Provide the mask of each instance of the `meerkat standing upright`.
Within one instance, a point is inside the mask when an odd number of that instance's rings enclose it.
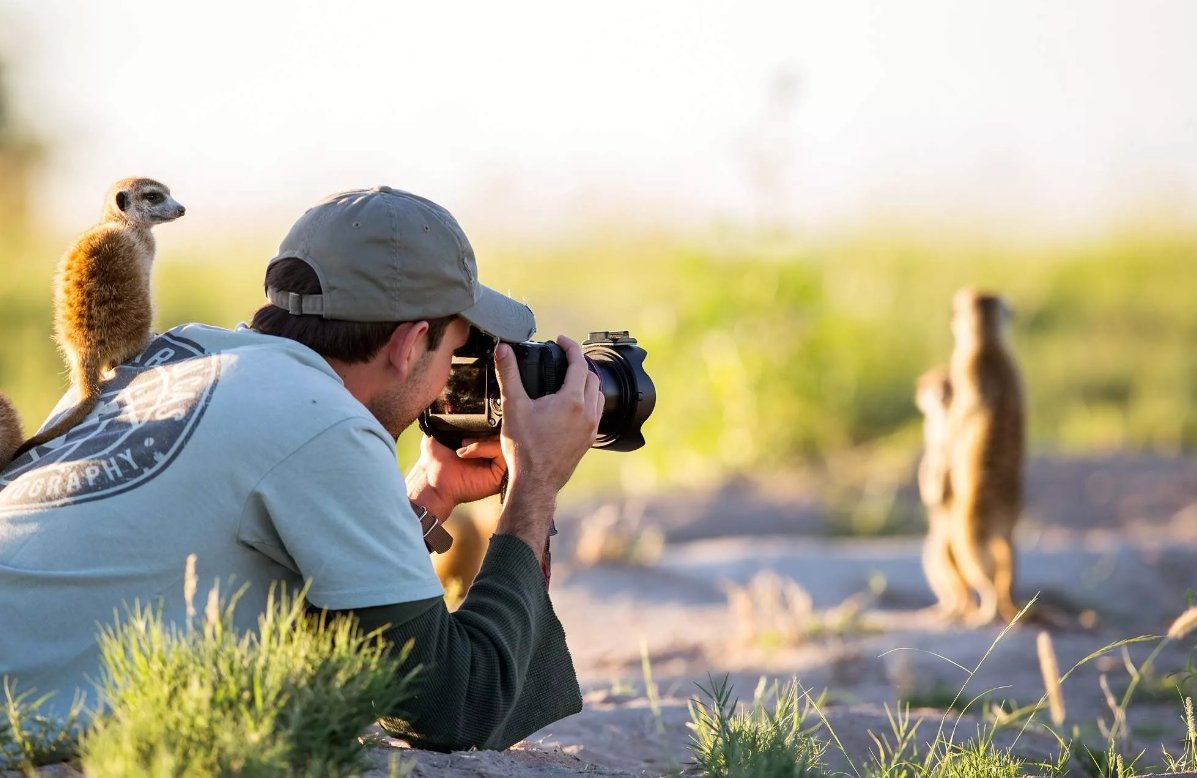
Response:
[[[947,367],[940,366],[926,371],[916,382],[915,403],[924,416],[924,449],[918,470],[918,484],[920,495],[928,513],[928,533],[923,547],[922,562],[925,575],[936,597],[938,607],[947,617],[956,618],[966,616],[971,607],[971,593],[951,551],[951,518],[950,511],[952,492],[949,470],[951,437],[947,426],[952,391]]]
[[[985,624],[998,615],[1010,620],[1017,612],[1013,599],[1014,564],[1013,531],[1021,511],[1023,494],[1024,420],[1023,394],[1019,372],[1005,341],[1005,324],[1010,312],[1002,299],[993,294],[966,287],[953,297],[952,326],[955,343],[950,363],[951,398],[948,423],[950,442],[949,476],[952,492],[950,505],[952,554],[964,578],[980,599],[974,617]]]
[[[61,261],[55,284],[55,338],[68,363],[78,402],[65,417],[21,445],[16,456],[58,437],[84,420],[100,399],[102,374],[140,352],[150,340],[153,315],[151,272],[156,246],[151,227],[183,217],[186,209],[172,197],[167,186],[148,178],[127,178],[116,183],[107,193],[102,220],[80,236]]]

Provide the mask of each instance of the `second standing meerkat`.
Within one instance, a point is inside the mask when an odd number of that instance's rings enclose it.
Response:
[[[1023,506],[1024,406],[1021,377],[1004,338],[1009,309],[998,295],[967,287],[953,297],[952,328],[955,341],[950,366],[952,397],[949,407],[951,552],[964,578],[980,599],[974,617],[984,624],[999,615],[1008,620],[1018,612],[1013,600],[1014,564],[1013,531]]]
[[[925,372],[916,381],[915,402],[924,417],[924,451],[918,467],[918,488],[928,516],[928,533],[923,547],[922,562],[925,575],[936,597],[939,609],[947,616],[957,618],[965,616],[971,608],[971,594],[951,551],[951,505],[952,491],[949,471],[951,438],[947,427],[952,391],[947,366],[938,366]]]
[[[172,197],[166,185],[148,178],[129,178],[117,182],[108,191],[101,221],[81,235],[61,260],[55,284],[55,338],[67,362],[79,402],[62,418],[21,445],[16,456],[62,435],[85,419],[99,401],[103,374],[141,351],[150,340],[153,317],[151,271],[156,249],[151,227],[183,217],[186,209]]]

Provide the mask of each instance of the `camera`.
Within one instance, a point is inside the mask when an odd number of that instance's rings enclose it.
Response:
[[[602,414],[593,447],[617,451],[633,451],[645,444],[641,428],[655,406],[655,386],[642,365],[647,353],[627,331],[597,331],[590,334],[581,345],[589,370],[598,376],[604,401]],[[501,429],[503,410],[494,364],[494,350],[500,341],[472,327],[468,342],[455,352],[448,382],[438,399],[420,415],[419,424],[422,431],[450,448],[459,448],[463,439],[493,435]],[[566,353],[555,342],[526,342],[511,344],[524,388],[531,399],[557,392],[563,384],[567,367]]]

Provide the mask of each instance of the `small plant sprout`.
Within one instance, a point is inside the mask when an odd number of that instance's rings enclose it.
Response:
[[[185,564],[184,581],[184,597],[187,609],[187,616],[189,625],[194,620],[196,613],[194,605],[194,600],[198,586],[198,578],[196,570],[197,559],[197,555],[193,553],[187,556]]]
[[[640,643],[641,661],[645,687],[645,692],[648,699],[655,724],[656,731],[659,735],[664,733],[665,729],[659,704],[657,684],[654,682],[651,669],[651,664],[646,642],[642,637]]]
[[[1063,726],[1065,718],[1065,706],[1060,684],[1059,667],[1050,634],[1042,630],[1037,637],[1037,651],[1052,723],[1057,727]]]
[[[782,576],[772,570],[761,570],[744,586],[732,583],[725,584],[730,607],[738,623],[740,640],[746,644],[755,644],[767,647],[783,645],[795,645],[803,641],[814,623],[813,601],[805,589],[791,579]]]
[[[1167,631],[1166,636],[1167,640],[1176,640],[1183,637],[1197,627],[1197,606],[1191,606],[1176,618]]]
[[[1174,757],[1165,749],[1161,745],[1162,757],[1165,765],[1169,772],[1193,771],[1197,766],[1197,722],[1194,715],[1194,709],[1192,697],[1184,697],[1184,711],[1181,718],[1185,728],[1185,736],[1180,757]]]

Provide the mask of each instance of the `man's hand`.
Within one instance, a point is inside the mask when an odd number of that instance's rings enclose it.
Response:
[[[513,352],[506,343],[496,347],[496,371],[503,404],[501,444],[509,476],[509,483],[505,508],[498,527],[500,533],[516,535],[526,542],[538,557],[542,555],[558,492],[570,478],[580,460],[594,442],[602,412],[603,400],[598,376],[589,370],[580,346],[563,335],[556,340],[566,354],[568,365],[562,387],[555,393],[534,399],[528,397],[521,380]]]
[[[406,479],[408,496],[444,521],[458,504],[477,500],[496,494],[507,468],[500,442],[497,438],[475,441],[465,440],[461,449],[454,451],[426,435],[422,440],[419,460],[409,471]]]

